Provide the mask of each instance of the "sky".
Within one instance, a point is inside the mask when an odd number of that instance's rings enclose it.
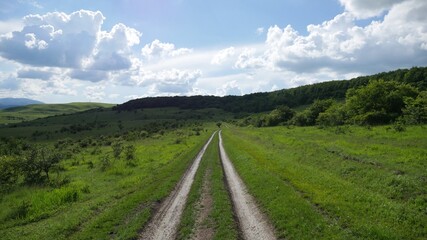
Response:
[[[0,97],[25,97],[49,103],[82,102],[97,102],[122,103],[132,99],[151,96],[200,95],[241,95],[256,92],[271,91],[331,80],[349,79],[357,76],[417,66],[427,66],[427,0],[268,0],[223,0],[211,1],[189,0],[108,0],[98,1],[76,0],[0,0]]]

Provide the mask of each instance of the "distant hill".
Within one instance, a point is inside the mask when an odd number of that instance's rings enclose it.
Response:
[[[409,84],[421,90],[427,90],[427,67],[414,67],[410,69],[401,69],[393,71],[375,74],[376,75],[358,77],[350,80],[338,80],[307,85],[289,89],[285,89],[272,92],[256,93],[240,96],[227,96],[223,97],[211,96],[191,96],[187,97],[183,96],[167,97],[153,97],[137,99],[129,101],[113,108],[118,111],[131,111],[136,109],[147,108],[178,107],[184,109],[218,108],[227,111],[236,113],[241,112],[255,113],[258,112],[269,111],[280,105],[286,105],[293,108],[304,105],[310,104],[317,99],[326,99],[331,98],[339,100],[343,100],[348,89],[366,85],[372,80],[382,79],[386,81],[396,81]]]
[[[42,104],[44,103],[36,100],[35,100],[24,98],[0,98],[0,109],[10,108],[13,107],[24,106],[34,104]]]
[[[23,106],[4,109],[0,110],[0,124],[18,123],[18,122],[34,120],[34,119],[57,115],[68,114],[85,111],[92,109],[99,108],[110,108],[114,106],[114,104],[98,103],[87,103],[83,102],[81,103],[55,104],[39,104]]]

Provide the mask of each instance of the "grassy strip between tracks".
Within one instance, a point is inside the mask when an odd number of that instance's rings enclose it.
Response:
[[[234,220],[231,201],[227,190],[225,186],[225,180],[218,152],[218,133],[212,141],[205,154],[201,162],[189,195],[180,224],[178,235],[178,239],[189,239],[194,233],[196,226],[196,220],[198,212],[197,205],[202,194],[203,186],[203,181],[205,180],[210,182],[210,193],[213,201],[212,205],[212,209],[207,218],[202,224],[207,224],[214,229],[213,239],[237,239],[237,225]],[[210,174],[205,174],[210,170]],[[205,176],[209,176],[207,180]]]

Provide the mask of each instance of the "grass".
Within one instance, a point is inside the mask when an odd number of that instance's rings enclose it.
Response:
[[[159,202],[169,194],[202,146],[210,135],[210,131],[201,131],[200,135],[193,134],[191,129],[182,128],[178,131],[170,131],[155,138],[147,138],[133,142],[137,147],[137,159],[134,167],[128,165],[124,160],[124,156],[117,160],[111,157],[111,164],[102,172],[101,167],[100,156],[107,154],[112,155],[110,147],[99,147],[96,154],[92,146],[72,158],[62,162],[61,166],[64,170],[52,175],[59,182],[63,179],[70,179],[61,186],[52,187],[48,186],[18,186],[10,192],[0,197],[0,235],[5,239],[104,239],[109,238],[134,239],[153,213]],[[177,138],[181,139],[178,143]]]
[[[110,108],[114,106],[113,104],[84,102],[78,102],[80,103],[58,104],[37,104],[11,108],[5,109],[0,110],[0,124],[7,124],[18,123],[24,121],[30,121],[35,119],[58,115],[75,113],[97,108]]]
[[[170,130],[165,125],[166,122],[170,127],[177,128],[194,123],[220,121],[224,119],[231,118],[231,114],[218,109],[205,109],[195,110],[172,108],[162,108],[160,109],[144,109],[133,111],[116,112],[110,109],[95,109],[68,115],[64,115],[49,117],[21,123],[7,125],[0,128],[0,136],[9,136],[30,138],[34,141],[41,142],[48,142],[59,139],[66,138],[71,138],[98,137],[102,135],[123,135],[130,131],[140,130],[143,128],[148,131],[155,130],[161,130],[166,131]],[[73,128],[80,128],[76,131],[69,131]]]
[[[322,129],[312,127],[291,129],[280,127],[256,129],[250,128],[226,128],[223,132],[225,147],[237,170],[247,185],[250,192],[254,195],[271,219],[280,237],[295,239],[422,239],[427,236],[426,210],[427,206],[427,177],[426,170],[427,142],[425,126],[410,127],[404,132],[397,132],[385,126],[371,129],[360,127],[349,127]]]
[[[200,224],[204,225],[208,225],[214,229],[213,239],[237,239],[238,233],[236,224],[234,221],[231,201],[227,190],[225,186],[225,181],[218,150],[218,135],[216,135],[207,149],[197,172],[187,200],[186,206],[184,210],[178,232],[178,239],[189,239],[194,233],[196,220],[198,212],[197,205],[200,199],[202,193],[203,181],[208,181],[210,185],[209,193],[212,197],[212,209],[206,220]]]

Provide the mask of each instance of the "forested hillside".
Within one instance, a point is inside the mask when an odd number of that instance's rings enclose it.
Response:
[[[185,97],[181,96],[169,97],[155,97],[136,99],[117,106],[115,109],[119,111],[129,111],[144,108],[177,107],[187,109],[218,108],[232,112],[248,112],[253,113],[258,112],[269,111],[281,105],[286,105],[290,107],[295,107],[310,104],[315,100],[330,99],[344,99],[348,89],[367,85],[370,81],[374,80],[395,81],[403,83],[407,83],[421,91],[427,89],[427,67],[414,67],[410,69],[401,69],[389,72],[379,73],[374,75],[358,77],[350,80],[340,80],[325,82],[302,86],[290,89],[285,89],[272,92],[259,93],[255,93],[242,96],[227,96],[223,97],[209,96],[195,96]]]

